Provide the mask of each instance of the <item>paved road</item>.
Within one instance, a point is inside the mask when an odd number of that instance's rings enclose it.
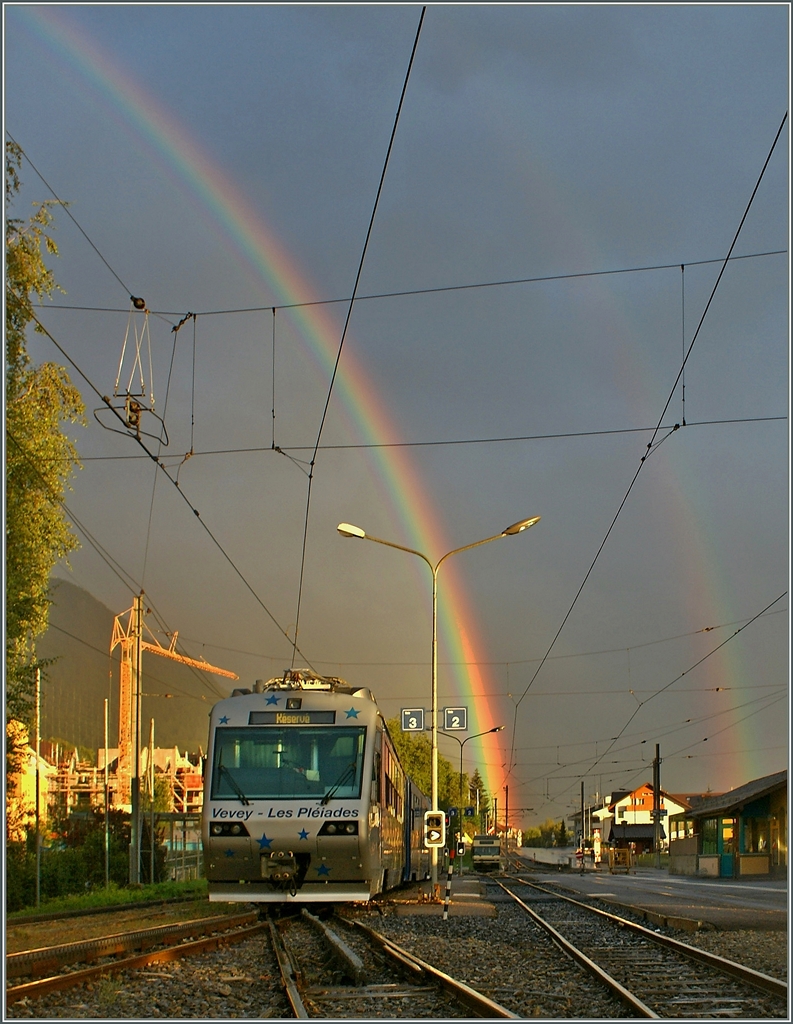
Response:
[[[755,880],[739,881],[671,876],[664,870],[639,868],[631,875],[587,872],[583,875],[576,872],[536,874],[536,880],[553,885],[558,885],[600,898],[609,903],[633,907],[661,916],[701,922],[725,929],[745,928],[786,929],[788,917],[788,889],[786,880]]]

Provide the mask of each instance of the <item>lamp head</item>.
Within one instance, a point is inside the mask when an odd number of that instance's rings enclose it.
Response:
[[[365,538],[366,536],[365,531],[358,527],[347,523],[342,523],[337,526],[338,532],[343,536],[348,537]]]
[[[493,728],[489,731],[494,733],[497,732],[504,730],[505,726],[501,725]]]
[[[503,535],[508,536],[514,535],[524,531],[539,522],[541,518],[539,515],[516,523],[508,527],[503,531]]]

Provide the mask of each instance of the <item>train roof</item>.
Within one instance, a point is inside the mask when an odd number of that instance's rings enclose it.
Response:
[[[287,669],[281,676],[273,677],[266,682],[262,680],[256,680],[253,690],[245,688],[235,688],[232,692],[231,697],[243,696],[271,691],[327,692],[345,694],[362,698],[368,697],[374,702],[375,698],[368,688],[352,686],[339,677],[325,676],[306,670]]]

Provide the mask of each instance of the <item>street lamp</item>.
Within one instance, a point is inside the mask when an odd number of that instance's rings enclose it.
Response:
[[[438,795],[437,696],[437,574],[442,563],[451,556],[485,544],[503,537],[519,534],[539,522],[540,515],[513,524],[498,534],[448,552],[434,565],[428,557],[421,552],[398,544],[369,535],[362,528],[346,523],[339,524],[337,530],[342,536],[368,540],[418,556],[428,565],[432,574],[432,674],[431,678],[432,728],[431,767],[432,811],[438,811]],[[438,884],[437,847],[431,847],[432,886],[435,892]]]
[[[463,747],[468,741],[481,736],[502,731],[505,727],[504,724],[476,734],[469,736],[462,740],[452,733],[447,731],[445,735],[455,740],[460,746],[459,798],[458,816],[459,836],[459,841],[462,842],[463,829],[462,826],[462,790],[463,768]],[[458,875],[462,875],[462,858],[460,858]]]

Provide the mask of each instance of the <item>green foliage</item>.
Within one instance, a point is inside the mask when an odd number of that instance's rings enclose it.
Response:
[[[38,913],[63,913],[106,906],[123,906],[156,900],[179,899],[206,899],[207,884],[205,879],[182,882],[167,882],[128,888],[122,888],[112,882],[108,889],[96,889],[77,895],[64,896],[43,900],[40,908],[33,907],[32,902],[23,910],[14,913],[13,921],[21,921]],[[31,869],[35,873],[35,863]]]
[[[154,789],[154,812],[170,812],[173,805],[173,794],[170,776],[163,773],[158,774],[155,770]],[[141,795],[141,804],[142,812],[146,814],[150,813],[152,806],[151,796],[148,790],[148,779],[145,783],[146,789]]]
[[[488,812],[490,808],[490,799],[478,769],[475,770],[470,783],[471,790],[479,793],[479,814],[478,818],[474,818],[475,828],[475,832],[480,833],[484,831]]]
[[[42,850],[41,865],[41,895],[42,901],[104,889],[105,859],[104,812],[98,810],[83,817],[71,816],[56,824],[49,845]],[[35,903],[35,841],[31,834],[27,843],[8,843],[6,864],[7,878],[6,903],[8,912],[18,911]],[[109,875],[111,886],[117,889],[127,884],[129,873],[130,820],[127,814],[114,810],[109,813]],[[150,831],[148,819],[144,816],[142,822],[141,849],[141,873],[144,884],[150,882]],[[155,882],[163,878],[165,861],[164,830],[158,828],[155,832]]]
[[[431,741],[428,735],[402,732],[399,718],[395,717],[387,721],[389,731],[405,771],[429,798],[431,795]],[[458,805],[460,780],[459,769],[439,753],[438,758],[438,788],[439,806],[443,809]],[[464,802],[468,791],[468,780],[464,773],[462,791]]]
[[[61,506],[72,470],[79,465],[75,445],[63,431],[62,424],[84,422],[84,407],[78,390],[72,385],[64,368],[49,362],[34,367],[27,352],[26,329],[36,320],[32,301],[50,296],[57,287],[44,255],[57,255],[57,247],[46,231],[52,221],[51,204],[42,203],[27,221],[9,217],[6,221],[6,685],[6,717],[30,722],[35,684],[35,670],[45,664],[36,659],[35,640],[47,628],[49,578],[54,565],[78,545]],[[21,151],[12,143],[6,143],[6,201],[8,206],[18,191]]]
[[[92,747],[88,747],[70,742],[58,737],[42,737],[42,741],[50,743],[59,748],[61,757],[67,759],[74,753],[78,761],[95,766],[96,764],[96,749]]]
[[[523,847],[546,848],[556,846],[563,846],[567,844],[567,831],[563,820],[558,823],[548,817],[540,826],[529,828],[523,832]]]

